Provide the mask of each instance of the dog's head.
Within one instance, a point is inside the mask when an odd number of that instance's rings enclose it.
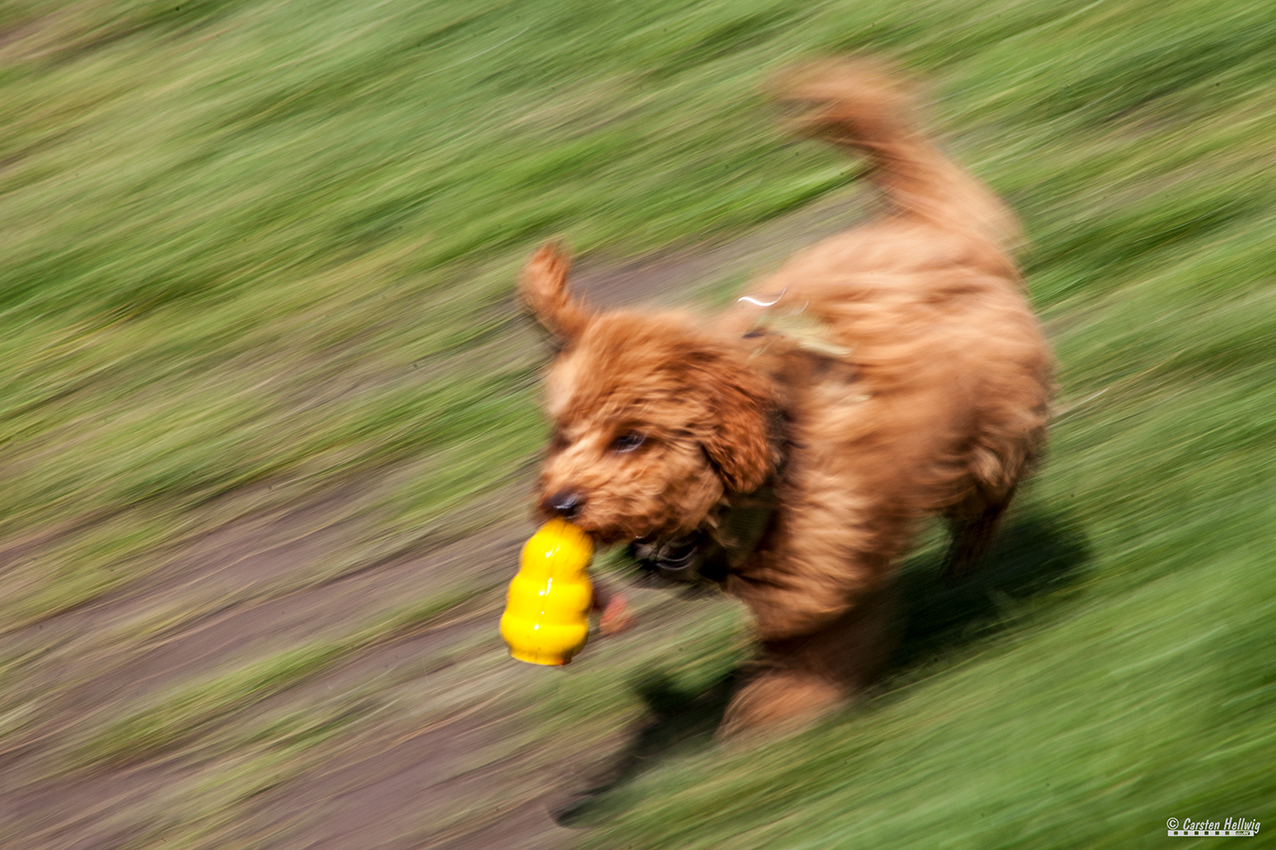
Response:
[[[539,511],[543,516],[568,518],[606,545],[641,538],[673,538],[698,529],[727,494],[752,492],[764,484],[778,461],[771,430],[774,402],[768,380],[747,367],[745,349],[699,329],[688,317],[676,313],[594,312],[567,292],[568,258],[559,247],[547,244],[534,255],[523,272],[521,292],[540,322],[553,336],[559,353],[546,378],[547,408],[554,434],[540,478]]]

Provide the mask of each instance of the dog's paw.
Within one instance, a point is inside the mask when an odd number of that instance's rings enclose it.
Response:
[[[615,593],[610,598],[605,605],[600,616],[599,631],[601,635],[608,636],[620,634],[634,627],[637,623],[638,619],[623,594]]]
[[[787,735],[809,726],[845,702],[848,696],[847,690],[828,678],[807,672],[780,668],[763,670],[736,692],[728,706],[717,736],[722,740],[733,740],[763,735]]]

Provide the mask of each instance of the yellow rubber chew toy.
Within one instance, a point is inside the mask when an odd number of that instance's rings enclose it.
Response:
[[[555,519],[546,523],[524,546],[521,557],[521,568],[509,585],[506,609],[500,621],[500,631],[515,659],[542,665],[565,665],[585,645],[588,635],[588,616],[592,599],[592,586],[586,571],[593,553],[593,541],[579,528],[563,520]]]

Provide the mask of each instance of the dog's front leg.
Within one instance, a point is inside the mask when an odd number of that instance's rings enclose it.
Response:
[[[892,599],[889,585],[864,593],[840,614],[810,632],[761,642],[761,651],[752,675],[733,697],[719,733],[727,737],[766,727],[782,728],[804,724],[822,716],[871,684],[885,667],[894,643],[890,640]]]
[[[762,649],[753,675],[733,699],[721,730],[727,736],[757,727],[803,721],[817,717],[871,683],[884,666],[890,653],[889,569],[897,553],[884,542],[903,538],[903,527],[895,528],[884,516],[872,525],[873,531],[859,536],[854,530],[863,525],[813,509],[781,523],[771,547],[760,553],[756,563],[729,578],[727,589],[751,608]]]

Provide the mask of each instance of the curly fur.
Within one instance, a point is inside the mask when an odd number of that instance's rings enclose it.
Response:
[[[596,312],[568,293],[569,260],[559,245],[545,245],[531,257],[522,277],[522,295],[561,348],[547,376],[547,406],[555,434],[540,477],[540,511],[569,517],[604,544],[714,533],[733,504],[766,486],[776,505],[760,542],[730,569],[724,586],[751,609],[762,650],[755,676],[734,696],[724,724],[728,733],[812,715],[866,684],[884,662],[885,585],[923,516],[940,513],[954,529],[951,569],[960,570],[983,555],[1002,510],[1041,452],[1052,390],[1052,359],[1007,251],[1018,237],[1016,219],[996,197],[912,128],[907,94],[893,75],[868,62],[833,62],[805,68],[788,77],[785,97],[805,108],[799,127],[863,154],[888,206],[875,221],[816,244],[755,285],[735,307],[708,322],[675,312]]]

